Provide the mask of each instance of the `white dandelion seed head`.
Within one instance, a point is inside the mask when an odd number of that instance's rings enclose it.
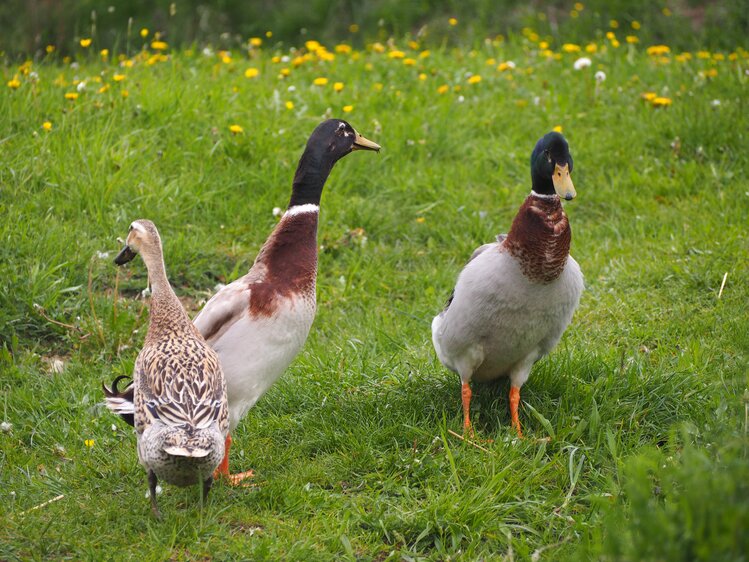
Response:
[[[575,70],[581,70],[585,68],[590,67],[592,63],[591,59],[587,57],[580,57],[574,62],[573,66]]]
[[[12,423],[5,421],[3,421],[0,425],[0,429],[1,431],[6,433],[11,431],[13,426],[12,427]]]
[[[464,96],[462,95],[461,95],[457,98],[457,102],[459,103],[463,103],[465,100]]]
[[[288,93],[289,92],[295,92],[296,90],[296,86],[292,85],[287,88]]]
[[[279,207],[275,207],[272,209],[272,213],[274,217],[278,217],[282,215],[283,213],[283,209]]]
[[[86,87],[86,82],[84,81],[80,81],[82,82],[79,82],[76,88],[77,91],[80,92],[84,91]]]
[[[721,101],[719,99],[715,99],[711,101],[710,104],[713,107],[718,107],[721,105]]]
[[[601,83],[605,81],[606,80],[606,76],[605,72],[598,70],[595,74],[595,79],[597,83]]]

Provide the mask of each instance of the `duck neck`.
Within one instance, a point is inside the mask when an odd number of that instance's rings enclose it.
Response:
[[[289,204],[289,209],[296,206],[310,204],[319,206],[324,185],[333,167],[333,163],[328,162],[328,159],[315,153],[308,148],[302,155],[299,162],[292,185],[292,193]]]
[[[571,231],[568,219],[557,195],[536,194],[535,188],[520,208],[513,222],[504,245],[518,261],[524,274],[532,281],[540,283],[549,283],[558,278],[564,270],[569,253],[571,238]]]
[[[183,307],[173,290],[167,278],[162,254],[159,247],[159,251],[142,252],[142,256],[147,268],[151,295],[150,316],[148,337],[153,338],[166,332],[172,333],[184,330],[191,331],[192,324]]]

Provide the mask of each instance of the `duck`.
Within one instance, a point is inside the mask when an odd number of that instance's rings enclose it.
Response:
[[[549,353],[557,344],[571,321],[584,289],[584,278],[579,264],[570,256],[571,228],[561,200],[570,201],[577,196],[571,177],[573,162],[568,143],[561,133],[551,132],[539,139],[532,152],[530,161],[532,188],[513,220],[508,233],[498,236],[496,241],[479,247],[459,274],[453,291],[444,309],[434,317],[431,326],[433,346],[440,363],[460,376],[464,433],[475,435],[470,419],[471,381],[483,382],[505,377],[510,379],[509,402],[511,423],[519,438],[523,436],[519,417],[520,389],[528,379],[534,364]]]
[[[220,289],[206,304],[194,320],[195,326],[219,356],[226,378],[229,407],[229,432],[225,441],[225,455],[214,476],[228,479],[230,484],[237,485],[254,474],[251,470],[233,474],[229,471],[229,457],[232,440],[231,434],[246,414],[286,370],[304,346],[316,313],[316,287],[318,252],[317,235],[321,195],[325,184],[334,166],[340,159],[354,151],[363,150],[379,152],[380,146],[362,136],[347,122],[341,119],[328,119],[319,124],[310,135],[295,172],[288,206],[257,255],[248,273]]]
[[[151,296],[148,332],[135,363],[132,384],[120,391],[117,386],[123,377],[117,377],[110,388],[104,387],[107,407],[127,420],[130,415],[137,435],[137,451],[140,462],[147,472],[152,512],[157,518],[161,517],[156,498],[156,487],[159,480],[181,487],[202,483],[202,497],[206,500],[213,481],[213,473],[223,458],[224,444],[229,429],[229,411],[225,379],[218,356],[195,327],[171,286],[166,275],[161,240],[157,228],[151,220],[141,219],[131,223],[125,245],[114,261],[118,265],[124,265],[140,254],[147,267]]]

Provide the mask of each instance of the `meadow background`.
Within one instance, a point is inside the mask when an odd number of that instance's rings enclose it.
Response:
[[[38,2],[4,2],[0,102],[0,417],[0,559],[260,559],[747,560],[749,546],[747,235],[749,204],[747,15],[733,2],[505,3],[288,1],[281,3],[158,3]],[[166,487],[159,499],[164,520],[152,519],[133,433],[102,407],[101,382],[130,373],[147,325],[146,270],[139,261],[119,270],[111,262],[132,219],[151,218],[161,229],[170,280],[192,315],[221,284],[245,273],[288,199],[293,173],[309,132],[328,116],[344,117],[384,151],[352,154],[337,165],[322,196],[317,317],[304,352],[236,430],[232,468],[257,470],[251,489],[216,485],[206,506],[200,505],[198,489]],[[509,427],[506,381],[474,387],[473,418],[481,442],[474,446],[451,435],[461,431],[460,382],[433,355],[429,326],[473,248],[506,230],[530,187],[529,154],[538,138],[556,126],[570,142],[578,199],[565,205],[573,230],[572,252],[587,277],[581,305],[559,347],[535,367],[522,395],[523,441]]]

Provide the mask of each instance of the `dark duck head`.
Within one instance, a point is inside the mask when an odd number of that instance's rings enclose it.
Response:
[[[541,138],[537,143],[531,155],[532,190],[539,195],[556,195],[566,200],[571,200],[577,195],[571,179],[571,175],[573,168],[573,160],[569,150],[568,144],[562,134],[555,132],[550,132]]]
[[[294,179],[292,194],[289,207],[306,204],[319,205],[323,187],[335,163],[342,158],[355,150],[367,150],[380,151],[379,145],[363,137],[346,121],[339,119],[329,119],[319,124],[309,137],[305,150],[300,159]]]

